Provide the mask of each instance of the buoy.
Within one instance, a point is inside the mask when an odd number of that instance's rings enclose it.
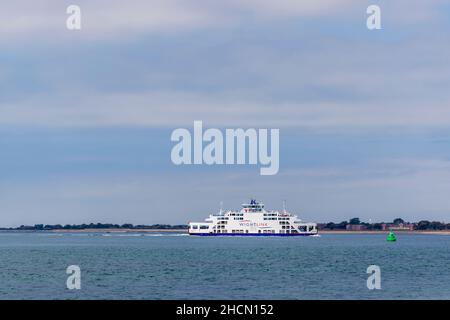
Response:
[[[390,231],[387,235],[387,236],[386,240],[391,242],[395,242],[396,241],[396,237],[392,231]]]

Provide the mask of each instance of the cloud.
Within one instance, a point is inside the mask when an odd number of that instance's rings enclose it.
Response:
[[[328,128],[371,129],[375,127],[441,127],[450,125],[448,114],[450,95],[446,88],[450,85],[448,57],[450,46],[438,36],[428,34],[400,40],[346,38],[345,32],[334,37],[322,37],[315,31],[300,32],[287,28],[273,26],[273,31],[289,31],[282,40],[266,36],[263,29],[256,31],[249,37],[240,38],[233,34],[221,34],[225,40],[217,40],[215,36],[203,35],[183,40],[176,36],[168,40],[154,41],[151,45],[140,41],[126,48],[121,45],[104,46],[100,45],[41,49],[36,52],[21,52],[11,58],[15,51],[8,51],[7,59],[1,62],[0,86],[3,90],[0,99],[0,125],[49,127],[136,126],[176,127],[189,125],[195,120],[202,120],[209,126],[295,126],[321,129]]]
[[[40,40],[54,35],[56,28],[67,35],[67,30],[56,26],[65,26],[65,3],[42,0],[21,7],[16,2],[4,3],[0,14],[13,18],[0,17],[0,39],[6,44],[0,74],[0,125],[65,127],[102,126],[148,126],[171,127],[185,126],[199,119],[212,126],[298,126],[322,128],[423,127],[448,126],[450,122],[447,112],[450,98],[447,88],[450,84],[448,58],[450,46],[442,40],[438,25],[408,34],[408,28],[401,31],[391,27],[380,36],[369,33],[361,34],[365,24],[354,36],[343,26],[328,22],[321,14],[332,15],[335,10],[351,14],[353,23],[362,17],[355,14],[353,1],[338,2],[329,0],[313,1],[229,1],[221,3],[206,1],[188,2],[176,0],[118,2],[80,1],[86,20],[84,24],[92,37],[116,37],[120,41],[107,44],[101,41],[90,43],[82,42],[78,36],[58,38],[52,43],[41,44]],[[172,29],[177,31],[166,37],[139,37],[127,43],[126,37]],[[241,18],[236,30],[209,31],[207,26],[225,24]],[[284,18],[314,15],[317,22],[299,26],[297,21]],[[420,6],[431,18],[440,2],[424,6],[413,0],[409,6]],[[409,15],[399,7],[391,8],[389,3],[382,3],[388,17],[394,13]],[[7,46],[23,37],[33,37],[19,46]],[[187,35],[182,32],[199,27],[202,32]],[[253,14],[262,19],[258,24],[247,14]],[[266,21],[272,17],[278,21]]]
[[[109,39],[119,36],[124,37],[140,34],[169,31],[181,31],[218,26],[238,24],[243,15],[251,13],[257,15],[276,17],[314,15],[328,12],[351,2],[347,0],[337,5],[335,1],[327,0],[306,0],[302,1],[286,0],[268,0],[256,1],[252,0],[217,2],[206,1],[158,0],[135,0],[126,2],[115,0],[107,1],[89,0],[91,1],[80,0],[75,3],[81,8],[82,18],[82,32],[85,37],[93,39]],[[65,22],[67,18],[66,9],[74,1],[61,1],[57,3],[51,0],[37,0],[32,2],[19,0],[2,4],[0,14],[0,39],[14,40],[16,38],[33,37],[44,38],[57,36],[71,39],[65,26]]]
[[[0,105],[1,116],[0,124],[9,126],[13,125],[43,127],[92,127],[123,126],[164,127],[173,128],[181,126],[191,126],[194,120],[203,120],[206,126],[285,127],[305,127],[321,129],[328,128],[347,128],[372,129],[378,127],[432,127],[436,128],[449,126],[448,107],[450,100],[424,102],[420,101],[399,102],[395,101],[356,103],[309,102],[289,103],[240,101],[228,97],[187,93],[167,92],[168,93],[130,94],[112,94],[82,98],[62,95],[58,98],[45,96],[34,96],[29,99],[10,105],[6,103]]]
[[[123,39],[149,33],[168,32],[181,32],[199,29],[233,27],[241,25],[249,20],[264,21],[268,19],[281,19],[313,17],[364,17],[366,7],[372,3],[353,0],[246,0],[232,0],[221,2],[205,0],[188,1],[178,0],[134,0],[125,2],[117,0],[106,1],[94,0],[63,1],[41,0],[30,1],[19,0],[12,2],[2,2],[0,13],[0,40],[16,41],[22,39],[30,39],[41,41],[64,38],[70,42],[74,34],[69,34],[65,26],[67,6],[74,4],[79,5],[82,11],[82,37],[94,40],[110,40],[116,38]],[[394,3],[386,1],[379,2],[389,22],[402,25],[420,22],[433,22],[438,17],[443,17],[438,8],[444,3],[440,1],[401,0]]]

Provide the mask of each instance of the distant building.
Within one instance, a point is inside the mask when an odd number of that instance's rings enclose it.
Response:
[[[382,226],[382,230],[385,231],[389,230],[398,231],[410,231],[414,230],[414,224],[410,223],[401,223],[397,224],[389,223],[383,223]]]
[[[349,231],[360,231],[365,230],[368,228],[364,225],[360,224],[347,224],[346,226],[346,230]]]

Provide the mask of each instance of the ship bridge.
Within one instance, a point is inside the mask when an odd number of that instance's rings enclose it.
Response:
[[[252,199],[249,204],[242,204],[242,210],[245,212],[263,212],[264,210],[264,204],[255,200]]]

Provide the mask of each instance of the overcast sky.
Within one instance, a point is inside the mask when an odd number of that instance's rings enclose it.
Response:
[[[398,217],[413,221],[424,219],[450,222],[450,5],[444,1],[399,0],[395,1],[327,0],[242,0],[210,1],[205,0],[79,1],[17,1],[0,4],[0,226],[42,223],[80,223],[101,222],[147,224],[158,223],[186,223],[218,210],[220,200],[226,208],[239,209],[240,204],[251,196],[263,200],[268,208],[279,209],[287,199],[288,209],[311,221],[340,221],[355,217],[375,221],[389,221]],[[221,128],[280,128],[280,172],[274,176],[260,176],[258,166],[174,166],[170,159],[172,130],[181,127],[192,129],[194,120],[202,120],[205,126]],[[66,30],[66,7],[71,4],[80,5],[82,14],[82,30]],[[375,3],[381,7],[382,30],[369,31],[366,26],[366,7]]]

